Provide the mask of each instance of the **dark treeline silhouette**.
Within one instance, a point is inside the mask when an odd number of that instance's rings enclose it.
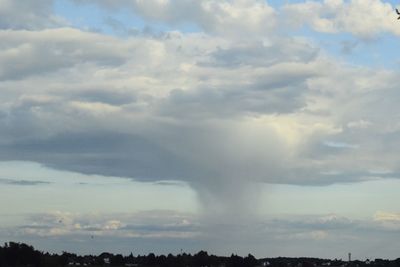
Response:
[[[190,266],[197,267],[204,266],[249,267],[257,266],[261,263],[250,254],[245,258],[235,255],[228,257],[223,257],[211,255],[204,251],[201,251],[194,255],[183,253],[175,256],[171,254],[157,256],[153,253],[146,255],[133,256],[132,252],[129,256],[124,256],[120,254],[115,254],[104,252],[97,256],[91,255],[80,256],[72,253],[64,252],[61,254],[53,254],[41,252],[36,250],[31,246],[21,243],[9,242],[0,248],[0,267],[4,267],[19,266],[17,267],[28,266],[37,267],[41,266],[45,267],[72,266],[132,266],[155,267],[162,266],[171,267]]]
[[[252,267],[260,266],[281,267],[315,267],[320,266],[355,267],[400,267],[400,258],[392,261],[380,259],[361,261],[346,262],[341,260],[335,260],[311,258],[271,258],[257,259],[250,254],[245,257],[238,256],[233,254],[229,257],[210,255],[205,251],[201,251],[193,255],[184,253],[177,255],[170,254],[157,256],[153,254],[133,256],[133,254],[126,256],[104,252],[97,256],[89,255],[84,256],[66,252],[59,254],[53,254],[41,252],[36,250],[31,246],[21,243],[9,242],[0,247],[0,267],[50,267],[73,266],[110,266],[167,267]]]

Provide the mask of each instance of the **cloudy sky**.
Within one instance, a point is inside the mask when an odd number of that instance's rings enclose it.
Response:
[[[276,1],[246,0],[0,0],[0,241],[22,241],[51,252],[99,253],[103,251],[130,253],[164,253],[195,252],[201,249],[221,255],[252,253],[256,256],[305,256],[345,258],[349,251],[358,259],[399,257],[400,219],[400,123],[399,86],[400,62],[398,54],[400,27],[395,11],[398,1],[370,0]]]

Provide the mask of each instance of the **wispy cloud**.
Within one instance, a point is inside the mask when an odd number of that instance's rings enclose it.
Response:
[[[0,178],[0,183],[4,184],[13,185],[27,186],[44,185],[49,184],[51,183],[47,181],[33,180],[26,180],[10,179],[6,179]]]

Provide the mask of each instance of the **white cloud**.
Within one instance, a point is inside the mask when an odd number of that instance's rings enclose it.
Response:
[[[372,38],[383,33],[390,33],[395,35],[399,35],[400,31],[397,20],[397,16],[391,4],[378,0],[353,0],[349,1],[337,0],[325,0],[323,1],[308,1],[303,3],[286,5],[282,10],[287,18],[288,22],[296,26],[307,24],[314,30],[319,32],[332,33],[347,32],[362,38]]]
[[[90,2],[112,10],[118,8],[126,8],[130,9],[147,20],[152,20],[174,25],[185,24],[193,24],[199,27],[206,32],[236,38],[252,38],[257,35],[266,35],[276,26],[275,15],[275,10],[262,0],[237,0],[227,1],[205,0],[178,0],[170,1],[150,0],[146,1],[138,0],[113,1],[105,0],[100,1],[90,1]],[[86,3],[89,1],[78,0],[74,1],[78,3]]]
[[[378,211],[374,214],[373,218],[376,228],[391,232],[396,232],[400,230],[400,213],[392,212]]]
[[[374,216],[374,220],[377,221],[387,221],[400,222],[400,213],[394,213],[379,211]]]
[[[57,211],[49,213],[32,215],[28,220],[31,221],[24,225],[15,227],[9,230],[15,232],[16,235],[26,235],[42,237],[79,236],[92,239],[96,237],[109,236],[123,238],[142,238],[147,239],[158,238],[162,239],[175,238],[193,238],[199,234],[197,225],[191,222],[195,217],[191,214],[180,213],[171,211],[155,211],[139,212],[131,214],[83,214]]]
[[[400,230],[400,213],[386,212],[382,211],[379,211],[374,214],[373,219],[378,225],[379,228],[386,230],[392,231],[396,231]]]

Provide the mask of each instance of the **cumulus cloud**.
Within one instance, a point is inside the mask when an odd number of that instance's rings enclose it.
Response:
[[[7,30],[0,31],[1,44],[0,61],[0,89],[2,93],[0,104],[0,159],[33,161],[55,168],[84,173],[126,177],[144,181],[185,180],[197,190],[207,210],[216,209],[215,215],[224,210],[234,213],[250,210],[257,199],[253,183],[328,184],[339,182],[361,181],[383,176],[373,171],[385,169],[395,177],[399,170],[397,153],[399,124],[396,116],[398,91],[394,85],[398,76],[396,71],[380,70],[346,65],[324,55],[316,45],[303,38],[288,37],[277,34],[275,11],[265,1],[239,0],[231,1],[95,1],[110,10],[129,7],[144,18],[172,24],[195,23],[203,32],[187,33],[172,31],[156,36],[138,34],[133,36],[115,37],[65,27],[61,28],[29,30],[4,24]],[[301,22],[311,23],[316,30],[329,32],[346,31],[365,37],[366,27],[374,33],[394,30],[389,22],[371,26],[354,13],[374,12],[373,22],[390,11],[390,5],[371,0],[345,2],[340,1],[310,2],[285,6],[285,11]],[[327,12],[327,18],[321,18]]]
[[[327,184],[337,182],[363,180],[367,169],[388,169],[396,172],[396,152],[391,148],[396,139],[385,139],[386,153],[377,161],[375,156],[380,147],[371,142],[371,130],[363,121],[382,126],[374,130],[376,135],[385,136],[389,133],[384,127],[394,127],[391,117],[381,121],[382,108],[396,108],[396,102],[370,102],[383,93],[396,94],[390,81],[395,79],[395,73],[383,71],[372,74],[370,70],[347,67],[318,55],[318,49],[301,40],[292,39],[287,43],[278,39],[279,46],[261,40],[239,43],[207,35],[170,33],[160,37],[137,36],[123,39],[63,28],[51,30],[28,32],[23,31],[3,32],[10,47],[23,42],[34,48],[25,53],[16,52],[6,61],[17,67],[9,69],[5,63],[1,64],[3,80],[0,85],[4,93],[0,109],[2,129],[1,159],[34,161],[56,168],[92,174],[128,177],[144,181],[171,180],[187,181],[200,192],[201,199],[210,206],[218,207],[219,202],[235,211],[238,205],[244,205],[244,211],[249,209],[246,192],[249,182],[265,182],[307,184]],[[255,58],[254,48],[266,55],[265,59]],[[358,149],[341,149],[340,143]],[[282,53],[287,45],[289,54]],[[336,108],[339,102],[342,109]]]
[[[286,5],[282,10],[288,18],[288,22],[296,26],[307,24],[315,31],[327,33],[334,33],[347,32],[359,37],[368,39],[384,33],[390,33],[396,35],[400,34],[395,11],[391,4],[380,0],[353,0],[349,1],[339,0],[326,0],[322,1],[307,1],[303,3],[293,4]]]
[[[274,9],[268,5],[267,1],[257,0],[244,0],[222,1],[209,0],[203,1],[190,0],[166,1],[153,0],[147,1],[136,0],[114,1],[105,0],[99,1],[94,1],[74,0],[78,3],[92,3],[110,9],[128,8],[143,18],[160,22],[176,25],[188,23],[196,25],[206,32],[210,33],[239,38],[252,38],[256,35],[269,33],[276,25]]]
[[[243,133],[251,139],[261,135],[252,132],[259,131],[273,139],[280,139],[271,127],[258,125],[257,121],[248,120],[243,116],[261,114],[290,113],[305,105],[306,79],[317,75],[318,62],[310,62],[315,55],[302,59],[302,52],[311,47],[304,43],[290,44],[294,54],[283,56],[285,60],[271,65],[271,60],[252,62],[246,58],[240,59],[244,63],[232,69],[226,66],[225,59],[214,55],[224,47],[224,51],[229,51],[231,44],[217,38],[195,34],[187,36],[169,34],[159,39],[150,39],[139,37],[123,40],[67,29],[59,29],[42,32],[15,32],[7,37],[11,46],[18,40],[37,46],[40,50],[39,56],[31,56],[30,64],[13,64],[27,69],[25,71],[10,70],[2,75],[9,78],[2,87],[9,92],[9,96],[17,99],[3,102],[3,116],[5,140],[3,158],[21,159],[37,161],[56,167],[89,173],[126,176],[144,180],[179,179],[194,181],[198,179],[218,179],[232,175],[234,170],[221,171],[220,164],[233,167],[244,158],[249,158],[248,164],[255,166],[260,163],[250,163],[255,144],[248,147],[253,141],[240,141]],[[274,53],[277,47],[258,43],[254,43],[267,54]],[[27,59],[27,55],[16,53],[12,63]],[[51,34],[54,44],[45,49],[41,48]],[[240,146],[246,154],[236,155],[234,146]],[[242,52],[251,51],[254,46],[243,45]],[[44,54],[51,61],[41,61],[40,53]],[[210,151],[219,162],[207,158]],[[268,153],[258,149],[259,153],[271,158]],[[270,147],[274,142],[265,140],[265,145]],[[111,52],[116,45],[120,46],[117,52]],[[150,66],[157,67],[156,71],[148,71]],[[232,116],[238,118],[237,122],[231,121]],[[229,137],[221,144],[222,136]],[[53,54],[52,47],[59,49]],[[21,128],[31,129],[21,132]],[[109,120],[110,126],[103,123]],[[214,50],[210,57],[206,55]],[[171,72],[175,68],[181,71]]]

